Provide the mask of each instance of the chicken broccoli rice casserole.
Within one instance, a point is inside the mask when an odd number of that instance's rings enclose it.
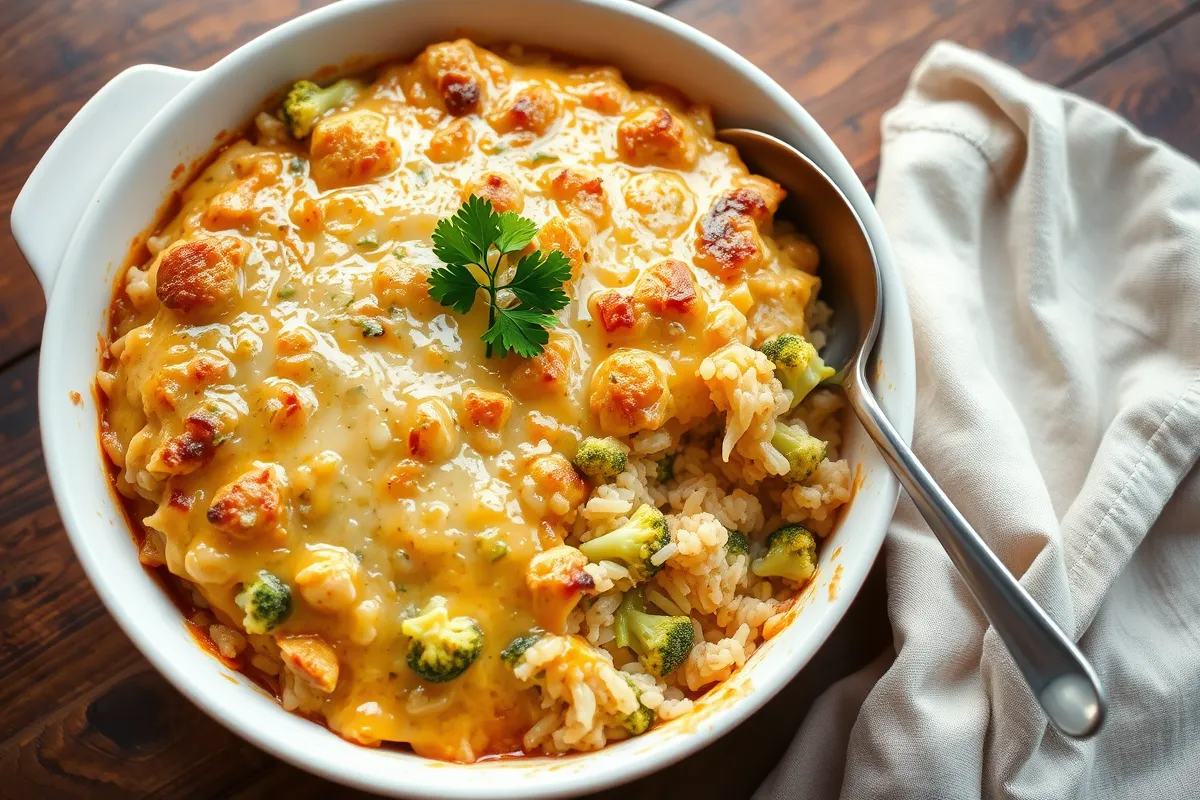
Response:
[[[102,445],[137,529],[140,560],[165,576],[206,646],[277,694],[282,704],[361,744],[403,743],[427,757],[468,763],[489,756],[594,750],[682,715],[786,624],[790,607],[814,573],[817,550],[852,494],[852,468],[839,458],[841,394],[821,383],[834,373],[819,358],[829,311],[818,299],[818,252],[806,237],[773,216],[785,193],[776,183],[749,173],[733,147],[716,141],[710,111],[664,88],[631,89],[618,71],[516,46],[488,50],[462,40],[432,45],[411,62],[389,62],[356,79],[301,81],[200,168],[134,261],[121,271],[98,379]]]

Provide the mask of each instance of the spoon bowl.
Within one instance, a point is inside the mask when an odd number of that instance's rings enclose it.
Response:
[[[1064,735],[1084,739],[1099,731],[1107,706],[1102,686],[1090,664],[1071,640],[1024,589],[950,501],[880,409],[864,371],[878,336],[885,305],[878,263],[861,220],[837,186],[816,164],[790,145],[768,134],[748,129],[727,129],[717,132],[720,139],[735,146],[752,171],[773,178],[789,193],[778,215],[791,220],[818,246],[822,265],[822,298],[832,307],[835,324],[821,353],[826,363],[838,371],[828,382],[841,384],[856,415],[954,563],[977,602],[1005,644],[1050,723]]]

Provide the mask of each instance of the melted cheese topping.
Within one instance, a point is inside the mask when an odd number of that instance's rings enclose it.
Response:
[[[460,41],[431,48],[413,63],[386,65],[346,104],[321,118],[309,140],[295,141],[273,117],[260,116],[255,134],[224,149],[183,192],[180,210],[150,242],[153,258],[128,270],[114,304],[113,340],[100,381],[110,398],[103,444],[119,468],[118,486],[146,510],[144,557],[192,583],[230,632],[236,653],[244,612],[234,598],[265,569],[292,586],[294,611],[280,629],[252,636],[242,661],[272,673],[282,662],[284,704],[323,719],[342,736],[364,743],[407,742],[420,754],[460,760],[521,749],[521,736],[540,716],[539,694],[514,678],[498,657],[506,643],[536,626],[562,626],[562,615],[539,607],[525,573],[534,555],[562,543],[589,488],[568,461],[582,436],[686,429],[715,413],[709,391],[696,373],[701,360],[730,341],[753,344],[784,330],[800,330],[817,288],[815,251],[802,236],[768,236],[770,218],[783,193],[771,182],[749,175],[733,148],[715,141],[709,112],[667,92],[632,91],[611,67],[575,67],[513,48],[501,56]],[[429,235],[472,191],[538,222],[537,247],[561,249],[572,261],[571,302],[542,357],[485,358],[486,305],[459,316],[428,298],[426,276],[436,266]],[[402,620],[437,596],[452,615],[472,616],[486,636],[483,654],[460,678],[444,684],[425,683],[406,667]]]

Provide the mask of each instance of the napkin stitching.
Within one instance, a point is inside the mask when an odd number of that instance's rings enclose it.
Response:
[[[1200,392],[1200,377],[1197,377],[1178,397],[1142,450],[1135,465],[1128,474],[1126,485],[1109,506],[1104,514],[1088,535],[1084,548],[1069,570],[1068,583],[1074,585],[1078,572],[1091,555],[1101,529],[1106,527],[1118,508],[1127,505],[1129,496],[1136,486],[1140,490],[1145,479],[1145,472],[1143,468],[1151,454],[1159,452],[1161,443],[1166,437],[1164,430],[1168,428],[1188,399]]]
[[[924,132],[946,134],[963,142],[970,146],[984,161],[995,180],[1000,181],[1000,176],[984,142],[977,139],[967,132],[954,128],[944,126],[927,124],[894,122],[888,125],[888,139],[893,134]]]

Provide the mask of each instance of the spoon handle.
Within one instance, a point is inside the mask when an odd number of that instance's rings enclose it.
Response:
[[[855,370],[845,382],[846,393],[861,422],[937,537],[994,628],[1004,642],[1030,688],[1052,724],[1065,735],[1075,738],[1088,738],[1100,728],[1105,715],[1106,698],[1096,674],[1082,653],[1038,604],[1029,595],[946,496],[883,413],[859,372]]]

